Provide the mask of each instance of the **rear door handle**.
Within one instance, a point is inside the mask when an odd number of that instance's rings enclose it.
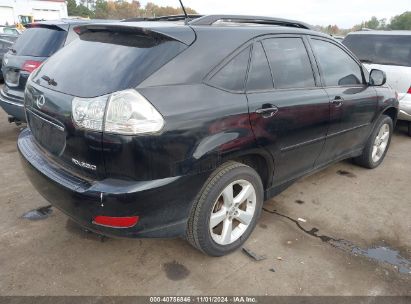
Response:
[[[331,102],[337,107],[339,107],[343,105],[343,103],[344,99],[340,96],[335,96],[333,101]]]
[[[276,106],[272,105],[263,105],[263,107],[255,111],[256,113],[261,115],[264,118],[268,118],[272,117],[277,113],[279,109]]]

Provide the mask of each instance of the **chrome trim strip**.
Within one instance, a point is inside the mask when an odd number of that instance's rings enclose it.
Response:
[[[56,124],[57,123],[54,123],[42,117],[34,112],[28,108],[26,108],[26,111],[29,112],[42,120],[52,125],[58,129],[63,132],[65,131],[65,128]]]
[[[5,99],[3,94],[1,94],[2,92],[0,94],[0,101],[4,102],[5,103],[20,107],[24,107],[24,103],[19,103],[9,100],[7,100]]]
[[[357,129],[365,127],[370,125],[370,123],[366,123],[368,124],[363,124],[352,128],[340,131],[335,133],[329,134],[326,136],[324,136],[311,140],[294,145],[282,148],[280,151],[282,152],[286,152],[294,149],[299,148],[303,146],[315,143],[321,141],[325,139],[326,140],[335,136],[337,136],[348,132],[353,131]]]

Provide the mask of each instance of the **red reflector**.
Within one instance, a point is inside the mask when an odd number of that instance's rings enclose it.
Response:
[[[115,228],[128,228],[132,227],[136,225],[140,217],[136,216],[126,217],[118,217],[100,216],[96,216],[93,221],[93,223],[98,225]]]
[[[80,34],[81,33],[81,29],[79,27],[75,27],[74,30],[74,31],[76,34]]]
[[[409,94],[411,94],[411,87],[410,87],[407,92]]]
[[[27,60],[29,61],[25,61],[22,67],[22,70],[30,73],[32,72],[39,67],[42,63],[42,62],[31,60]]]

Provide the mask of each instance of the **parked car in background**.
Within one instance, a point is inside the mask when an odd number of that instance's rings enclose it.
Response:
[[[332,35],[333,38],[340,42],[342,42],[344,38],[344,36]]]
[[[362,62],[369,70],[375,68],[383,70],[387,76],[387,83],[391,86],[398,92],[400,104],[399,120],[403,120],[408,122],[408,133],[411,137],[411,31],[374,31],[368,30],[349,33],[343,42]]]
[[[0,26],[0,34],[18,35],[22,34],[20,33],[22,32],[18,29],[13,27],[4,26]]]
[[[14,43],[18,37],[19,36],[14,35],[2,34],[0,34],[0,67],[2,64],[3,58],[5,53],[7,53]],[[4,74],[0,73],[0,80],[3,80],[3,75]]]
[[[298,178],[340,160],[351,158],[364,167],[374,168],[381,164],[387,152],[398,111],[398,102],[394,91],[385,85],[385,73],[375,69],[369,73],[349,50],[329,36],[312,30],[306,25],[297,21],[259,17],[210,15],[192,20],[188,25],[165,22],[128,22],[78,26],[79,38],[58,52],[34,72],[27,84],[25,96],[25,108],[29,127],[19,135],[18,146],[27,174],[36,189],[51,203],[85,227],[102,234],[126,237],[184,237],[195,247],[208,255],[221,256],[239,248],[253,231],[265,200],[271,198]]]
[[[21,34],[11,49],[4,56],[2,68],[5,84],[3,88],[0,92],[0,106],[8,113],[10,122],[25,122],[25,118],[23,106],[24,91],[27,80],[31,72],[40,66],[41,63],[55,53],[59,49],[73,41],[77,36],[73,29],[75,26],[91,22],[90,20],[64,19],[65,20],[37,22],[27,25],[27,29]]]

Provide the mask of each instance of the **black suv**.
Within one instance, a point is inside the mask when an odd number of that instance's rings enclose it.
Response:
[[[92,20],[70,19],[63,19],[55,21],[46,21],[38,22],[26,25],[27,29],[20,35],[15,43],[4,56],[2,68],[5,84],[3,88],[0,92],[0,105],[9,116],[9,122],[26,122],[23,105],[24,91],[27,80],[31,72],[37,68],[49,57],[61,48],[74,40],[77,36],[73,29],[77,25],[93,22]]]
[[[330,37],[308,29],[306,25],[295,21],[258,17],[210,15],[195,19],[183,26],[168,22],[134,22],[78,26],[79,39],[64,48],[33,73],[27,85],[25,96],[25,107],[29,128],[20,133],[18,145],[27,173],[36,189],[56,207],[90,230],[106,235],[126,237],[185,237],[193,246],[210,255],[219,256],[231,252],[243,244],[255,227],[264,200],[269,199],[298,178],[342,159],[354,158],[357,163],[368,168],[377,167],[383,160],[389,145],[398,110],[398,102],[395,92],[384,86],[386,76],[380,70],[367,71],[350,51]]]

